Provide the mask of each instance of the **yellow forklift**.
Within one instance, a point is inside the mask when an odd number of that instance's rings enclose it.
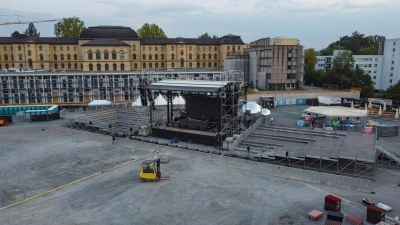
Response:
[[[151,180],[157,182],[162,179],[161,178],[160,163],[160,158],[152,160],[147,160],[141,163],[140,181],[142,182],[146,180]]]

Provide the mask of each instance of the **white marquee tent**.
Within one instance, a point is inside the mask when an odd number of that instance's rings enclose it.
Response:
[[[139,97],[138,96],[137,100],[132,103],[132,106],[142,106],[141,98]]]
[[[106,100],[94,100],[87,105],[89,106],[94,106],[107,105],[111,105],[111,102],[110,102]]]
[[[315,114],[324,115],[328,117],[364,117],[368,115],[368,110],[353,109],[345,107],[338,106],[334,106],[324,107],[321,106],[317,107],[310,107],[302,111],[306,112],[315,113]]]
[[[159,95],[154,101],[154,102],[156,106],[167,105],[167,101],[163,98],[161,94],[159,94]]]
[[[174,106],[175,105],[185,105],[186,103],[182,96],[178,95],[180,96],[175,97],[172,102]]]

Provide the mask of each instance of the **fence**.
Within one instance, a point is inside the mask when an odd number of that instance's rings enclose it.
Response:
[[[263,119],[264,118],[259,118],[256,122],[251,125],[250,127],[240,134],[240,136],[235,139],[233,143],[229,146],[229,152],[234,151],[235,148],[239,145],[241,141],[248,137],[248,135],[252,132],[262,123]]]
[[[363,179],[346,176],[331,174],[288,167],[243,159],[236,158],[190,150],[177,147],[166,146],[152,143],[121,138],[116,138],[116,144],[124,146],[133,147],[150,150],[151,149],[158,150],[161,154],[174,155],[188,159],[205,161],[211,163],[238,168],[294,180],[320,184],[366,192],[371,192],[371,181]],[[57,126],[48,126],[46,129],[78,137],[102,142],[111,143],[112,138],[110,136]],[[258,126],[255,122],[254,126]]]

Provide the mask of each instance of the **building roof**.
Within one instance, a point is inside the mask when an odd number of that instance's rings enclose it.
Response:
[[[242,41],[240,36],[234,35],[227,35],[217,39],[211,39],[213,38],[208,39],[196,38],[141,38],[139,42],[143,45],[150,44],[188,44],[205,45],[209,45],[230,44],[244,44],[244,42]]]
[[[156,90],[164,90],[179,91],[200,92],[217,92],[222,88],[229,83],[226,81],[215,81],[181,80],[163,80],[150,84],[143,88],[145,89]]]
[[[137,39],[139,38],[137,34],[134,30],[129,27],[117,26],[97,26],[93,27],[90,27],[86,29],[81,33],[80,38],[83,39],[106,38],[127,39]]]
[[[97,38],[81,45],[82,46],[129,46],[129,44],[127,44],[117,39],[113,38]]]
[[[76,38],[68,38],[48,37],[30,37],[22,36],[20,37],[0,37],[0,44],[16,44],[20,43],[22,44],[31,42],[32,43],[41,44],[39,43],[48,44],[78,44],[78,39]]]

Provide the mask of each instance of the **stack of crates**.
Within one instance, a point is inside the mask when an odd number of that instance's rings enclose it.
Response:
[[[336,212],[340,212],[341,208],[341,199],[336,197],[332,195],[328,195],[324,197],[326,198],[325,199],[324,210]]]
[[[326,222],[325,224],[328,225],[341,225],[343,222],[344,214],[339,212],[329,211],[328,212]]]
[[[385,221],[385,212],[384,210],[373,205],[371,205],[367,207],[367,220],[369,223],[376,224],[382,221]]]

